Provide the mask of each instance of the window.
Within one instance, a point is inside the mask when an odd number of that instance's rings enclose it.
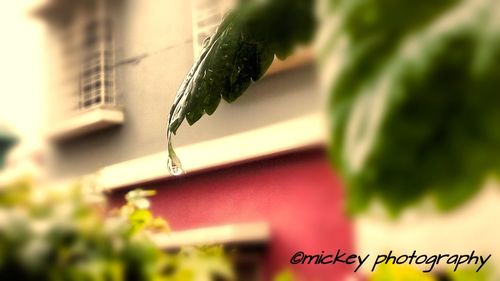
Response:
[[[51,125],[48,133],[50,138],[55,136],[59,137],[79,135],[121,123],[123,119],[123,114],[118,106],[117,94],[115,89],[114,48],[113,25],[109,0],[89,0],[87,1],[51,1],[42,12],[42,16],[48,22],[49,52],[48,56],[52,65],[49,72],[52,77],[50,96],[50,109],[52,115],[49,119]],[[108,120],[110,116],[114,116],[112,120]],[[88,117],[93,111],[92,118]]]
[[[194,50],[194,54],[196,58],[200,55],[204,42],[210,35],[214,33],[222,20],[225,13],[236,3],[235,0],[193,0],[193,37],[194,42],[193,46]]]
[[[83,110],[104,104],[105,105],[115,105],[116,101],[115,92],[113,88],[113,75],[114,65],[112,43],[111,22],[107,19],[99,21],[93,19],[87,23],[84,29],[84,39],[82,43],[82,49],[83,55],[81,77],[81,86],[78,105],[79,110]]]

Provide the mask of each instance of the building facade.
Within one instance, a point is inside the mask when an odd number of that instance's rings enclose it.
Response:
[[[94,174],[109,192],[112,204],[119,204],[128,190],[139,187],[146,187],[159,191],[153,200],[153,211],[168,220],[175,231],[189,231],[179,239],[184,242],[193,237],[216,237],[212,241],[241,248],[243,244],[256,249],[258,258],[238,266],[241,280],[270,280],[279,272],[290,268],[299,276],[312,280],[341,280],[348,276],[351,268],[342,266],[319,268],[315,266],[292,266],[289,261],[296,251],[321,252],[325,247],[352,251],[352,226],[342,212],[342,191],[338,180],[332,172],[324,150],[324,138],[321,123],[321,96],[309,50],[303,50],[283,63],[274,64],[269,74],[250,88],[248,92],[230,106],[223,102],[213,116],[203,118],[192,127],[183,124],[174,140],[187,175],[175,178],[168,174],[165,134],[167,115],[177,89],[194,61],[205,37],[213,31],[230,5],[231,1],[170,1],[156,0],[138,1],[126,0],[62,1],[52,0],[42,5],[35,13],[46,22],[46,33],[51,79],[47,92],[47,137],[51,143],[49,174],[53,180],[71,179]],[[323,220],[324,215],[330,218],[328,224]]]
[[[47,139],[51,141],[49,173],[52,179],[75,179],[88,175],[97,175],[99,182],[108,192],[112,205],[122,204],[125,192],[138,187],[154,189],[159,193],[151,201],[154,212],[168,220],[177,236],[161,241],[166,248],[192,243],[216,243],[251,249],[241,266],[242,280],[271,280],[277,273],[288,268],[303,280],[355,280],[352,266],[293,265],[289,261],[296,252],[315,253],[340,251],[372,254],[383,253],[388,249],[411,253],[415,249],[428,253],[461,252],[470,251],[500,253],[500,247],[493,248],[500,233],[499,227],[491,223],[499,212],[500,195],[494,183],[462,209],[452,214],[438,214],[417,209],[404,214],[399,221],[388,220],[376,209],[370,215],[348,220],[343,211],[344,194],[339,178],[332,170],[325,152],[325,140],[321,114],[324,97],[320,93],[315,69],[307,50],[280,64],[273,65],[271,71],[233,104],[222,103],[212,117],[205,116],[191,128],[184,123],[173,141],[187,173],[179,178],[168,174],[165,132],[168,113],[178,87],[195,60],[203,41],[214,29],[232,2],[221,0],[105,0],[79,1],[47,0],[34,13],[46,23],[47,53],[50,77],[45,98]],[[251,258],[256,250],[257,259]]]

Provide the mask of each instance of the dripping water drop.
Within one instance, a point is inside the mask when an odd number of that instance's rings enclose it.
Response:
[[[182,165],[180,160],[176,154],[173,148],[172,141],[171,142],[172,134],[167,126],[167,132],[168,152],[167,166],[171,175],[176,176],[178,176],[184,174],[184,170],[182,169]]]
[[[178,176],[183,174],[184,172],[179,161],[176,161],[175,157],[173,157],[169,156],[167,160],[167,164],[170,174],[174,176]]]

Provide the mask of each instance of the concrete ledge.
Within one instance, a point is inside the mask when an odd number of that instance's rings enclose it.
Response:
[[[176,249],[185,246],[202,246],[209,245],[232,244],[259,243],[266,243],[270,238],[270,228],[267,222],[259,222],[258,223],[234,224],[196,229],[174,232],[166,234],[154,234],[151,236],[154,242],[161,248],[166,250],[171,249]]]
[[[86,112],[77,115],[61,122],[49,130],[47,134],[48,139],[54,141],[61,141],[74,138],[107,128],[122,124],[124,121],[124,114],[122,108],[112,108],[102,107],[100,108],[96,108]]]
[[[175,150],[182,162],[184,171],[188,173],[241,163],[305,148],[322,145],[326,142],[325,120],[321,114],[317,113],[289,120],[253,130],[178,148]],[[134,186],[171,177],[167,167],[167,152],[165,147],[165,151],[105,167],[98,172],[100,185],[107,190],[111,190],[124,187]]]

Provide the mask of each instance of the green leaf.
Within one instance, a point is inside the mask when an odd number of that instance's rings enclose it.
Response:
[[[205,114],[212,115],[222,99],[228,102],[233,102],[255,81],[261,78],[269,67],[273,60],[275,55],[282,60],[290,55],[296,44],[310,40],[314,32],[315,22],[313,10],[314,0],[263,0],[259,1],[241,1],[239,5],[227,15],[215,33],[207,40],[200,57],[195,63],[178,90],[168,120],[168,132],[175,133],[185,118],[191,126]]]
[[[132,228],[132,233],[135,233],[144,229],[154,221],[152,214],[149,210],[145,209],[137,209],[131,214],[130,214],[129,218],[128,218]]]
[[[427,195],[433,195],[438,207],[443,210],[455,208],[475,194],[488,175],[498,174],[500,163],[500,127],[497,122],[500,118],[500,96],[498,91],[500,78],[500,27],[494,22],[500,13],[499,1],[485,1],[478,5],[474,0],[448,0],[430,4],[425,1],[404,1],[392,0],[376,1],[362,0],[358,1],[336,1],[336,11],[343,20],[332,41],[337,42],[348,42],[339,75],[332,80],[330,107],[332,159],[348,185],[348,205],[352,213],[362,212],[375,199],[381,200],[392,214],[397,215],[405,208],[418,202]]]

